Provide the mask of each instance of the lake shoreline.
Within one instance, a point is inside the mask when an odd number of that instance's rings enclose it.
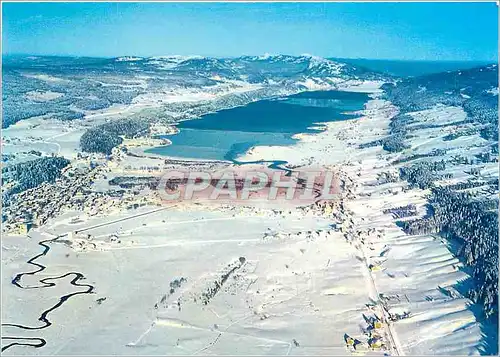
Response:
[[[258,146],[285,146],[296,145],[304,135],[313,135],[321,133],[328,129],[328,123],[359,118],[370,98],[366,93],[333,90],[309,91],[281,98],[276,101],[264,100],[264,104],[257,102],[236,108],[227,109],[198,118],[180,122],[176,126],[177,134],[161,136],[171,141],[170,145],[165,146],[144,148],[143,154],[161,157],[210,160],[231,161],[235,163],[249,151]],[[251,131],[247,131],[246,123],[240,124],[228,119],[227,116],[242,117],[236,113],[242,113],[248,108],[264,105],[279,106],[273,110],[267,110],[270,108],[259,109],[259,112],[275,112],[275,118],[266,121],[272,121],[276,118],[277,124],[269,124],[264,120],[259,122],[262,129],[269,128],[269,132],[265,130],[259,131],[252,119],[251,122]],[[286,116],[286,109],[291,109],[293,113],[299,109],[303,112],[298,118],[299,126],[295,128],[291,122],[294,117],[286,121],[288,130],[280,126],[281,117]],[[315,115],[328,116],[323,118],[319,117],[315,120],[308,117],[307,110]],[[306,116],[308,125],[301,124]],[[224,125],[229,125],[228,130],[224,130]],[[200,140],[205,140],[207,144],[201,144]],[[346,98],[347,102],[342,102],[342,98]],[[332,108],[332,101],[337,104]],[[356,101],[363,99],[362,104]],[[333,114],[326,114],[332,110]],[[256,109],[248,109],[252,112]]]

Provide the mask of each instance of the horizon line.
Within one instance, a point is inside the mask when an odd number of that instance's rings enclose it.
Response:
[[[266,53],[262,54],[246,54],[227,56],[199,55],[193,54],[187,55],[173,54],[157,55],[145,56],[129,54],[113,56],[83,55],[71,54],[47,54],[25,53],[2,53],[2,57],[17,56],[50,57],[82,58],[110,59],[114,59],[126,57],[135,57],[143,59],[158,57],[197,57],[204,58],[227,59],[234,59],[244,57],[249,57],[274,56],[307,57],[318,57],[326,59],[351,60],[389,61],[414,62],[473,62],[494,63],[498,63],[498,59],[415,59],[393,58],[378,58],[356,57],[351,57],[319,56],[306,53],[297,55],[283,53],[273,54]]]

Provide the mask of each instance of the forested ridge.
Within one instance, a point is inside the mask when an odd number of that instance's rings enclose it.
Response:
[[[491,142],[490,151],[475,155],[472,159],[459,155],[439,160],[439,156],[444,155],[446,151],[441,149],[430,153],[401,157],[392,163],[399,165],[399,177],[408,182],[409,188],[430,189],[426,216],[417,219],[397,221],[407,234],[436,234],[459,243],[460,248],[454,252],[472,271],[475,286],[467,293],[471,299],[482,306],[485,317],[497,322],[498,316],[498,179],[481,179],[480,170],[476,165],[467,170],[467,165],[498,162],[498,95],[493,93],[494,88],[498,88],[498,69],[496,65],[491,65],[474,69],[436,74],[408,79],[394,85],[384,85],[386,98],[399,107],[400,113],[391,120],[389,137],[364,145],[365,147],[382,145],[385,150],[391,152],[399,152],[407,147],[405,140],[411,137],[411,132],[417,128],[435,128],[458,125],[456,131],[443,137],[443,141],[451,141],[464,136],[478,135],[482,138]],[[437,105],[445,105],[461,107],[467,115],[465,120],[448,124],[415,124],[414,119],[408,113],[430,109]],[[453,176],[444,170],[456,165],[464,165],[464,171],[476,179],[451,184],[435,183]],[[397,217],[406,217],[410,207],[400,207],[386,213],[393,213]]]

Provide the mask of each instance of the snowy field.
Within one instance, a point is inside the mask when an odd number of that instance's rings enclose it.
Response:
[[[48,321],[53,325],[43,329],[23,329],[13,326],[2,326],[2,335],[46,340],[47,344],[41,349],[19,346],[6,350],[5,355],[42,354],[70,354],[185,355],[202,354],[343,355],[348,354],[391,355],[483,354],[485,328],[476,319],[471,301],[457,288],[470,274],[453,255],[445,242],[431,235],[409,236],[397,227],[391,214],[384,214],[383,209],[415,203],[422,214],[425,190],[414,189],[401,193],[401,182],[370,186],[380,172],[396,169],[391,163],[401,154],[386,154],[380,146],[359,150],[359,144],[376,140],[387,133],[390,120],[398,108],[374,95],[359,119],[328,123],[327,130],[318,134],[297,135],[301,140],[293,147],[254,147],[238,160],[286,160],[293,165],[319,165],[341,172],[352,188],[335,219],[297,211],[256,209],[220,209],[202,206],[146,207],[91,217],[78,212],[69,212],[30,232],[29,237],[7,236],[2,239],[2,320],[36,328]],[[436,128],[431,141],[427,128],[413,139],[409,150],[426,153],[432,148],[474,147],[477,151],[485,144],[480,137],[467,137],[468,141],[441,141],[448,129]],[[63,132],[46,130],[43,135],[25,130],[28,120],[9,127],[7,134],[30,132],[32,144],[60,146],[49,150],[70,151],[80,129]],[[455,107],[439,107],[412,115],[421,122],[455,122],[463,119],[463,113]],[[10,282],[17,274],[40,269],[25,262],[44,250],[37,242],[56,239],[45,244],[51,248],[35,262],[46,268],[34,275],[23,275],[21,283],[26,289],[20,289]],[[388,320],[388,313],[412,313],[408,318],[393,323]],[[379,336],[386,348],[368,348],[373,336]],[[370,333],[373,315],[383,323]],[[359,342],[355,351],[346,341],[350,336]],[[52,281],[58,283],[46,289],[36,289]],[[498,168],[490,167],[491,175],[498,177]],[[83,274],[83,279],[71,282],[78,274]],[[389,311],[379,308],[385,303]]]

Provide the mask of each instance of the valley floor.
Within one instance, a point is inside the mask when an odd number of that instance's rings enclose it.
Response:
[[[45,347],[13,346],[5,350],[4,355],[51,354],[203,355],[208,354],[338,355],[353,354],[382,355],[486,354],[490,351],[483,335],[495,335],[474,314],[475,308],[459,287],[469,277],[467,269],[453,256],[449,243],[431,235],[409,236],[398,228],[392,215],[383,210],[414,203],[423,216],[426,191],[417,189],[402,191],[403,181],[374,186],[378,173],[396,170],[391,161],[396,157],[377,147],[358,149],[359,144],[374,140],[386,134],[390,119],[398,110],[389,103],[376,98],[369,102],[361,119],[329,123],[328,130],[319,134],[302,135],[298,145],[286,147],[256,147],[238,160],[244,161],[285,159],[292,165],[317,165],[340,172],[346,189],[333,214],[315,210],[303,210],[186,206],[161,207],[150,205],[136,209],[92,217],[71,211],[49,221],[47,225],[30,232],[29,237],[7,236],[2,238],[2,322],[25,326],[2,326],[2,336],[13,336],[24,340],[2,340],[2,348],[14,341],[35,345],[42,337],[46,342]],[[412,143],[412,151],[445,145],[416,137]],[[440,107],[426,116],[462,115],[454,109]],[[29,265],[25,262],[44,251],[38,243],[45,240],[49,250]],[[36,274],[23,275],[19,282],[23,289],[11,283],[16,274],[39,270]],[[392,315],[409,313],[409,317],[390,322]],[[76,231],[90,239],[79,239],[69,232]],[[485,168],[498,178],[498,167]],[[479,136],[471,145],[481,145]],[[75,281],[78,272],[85,278]],[[61,296],[81,292],[61,300]]]

